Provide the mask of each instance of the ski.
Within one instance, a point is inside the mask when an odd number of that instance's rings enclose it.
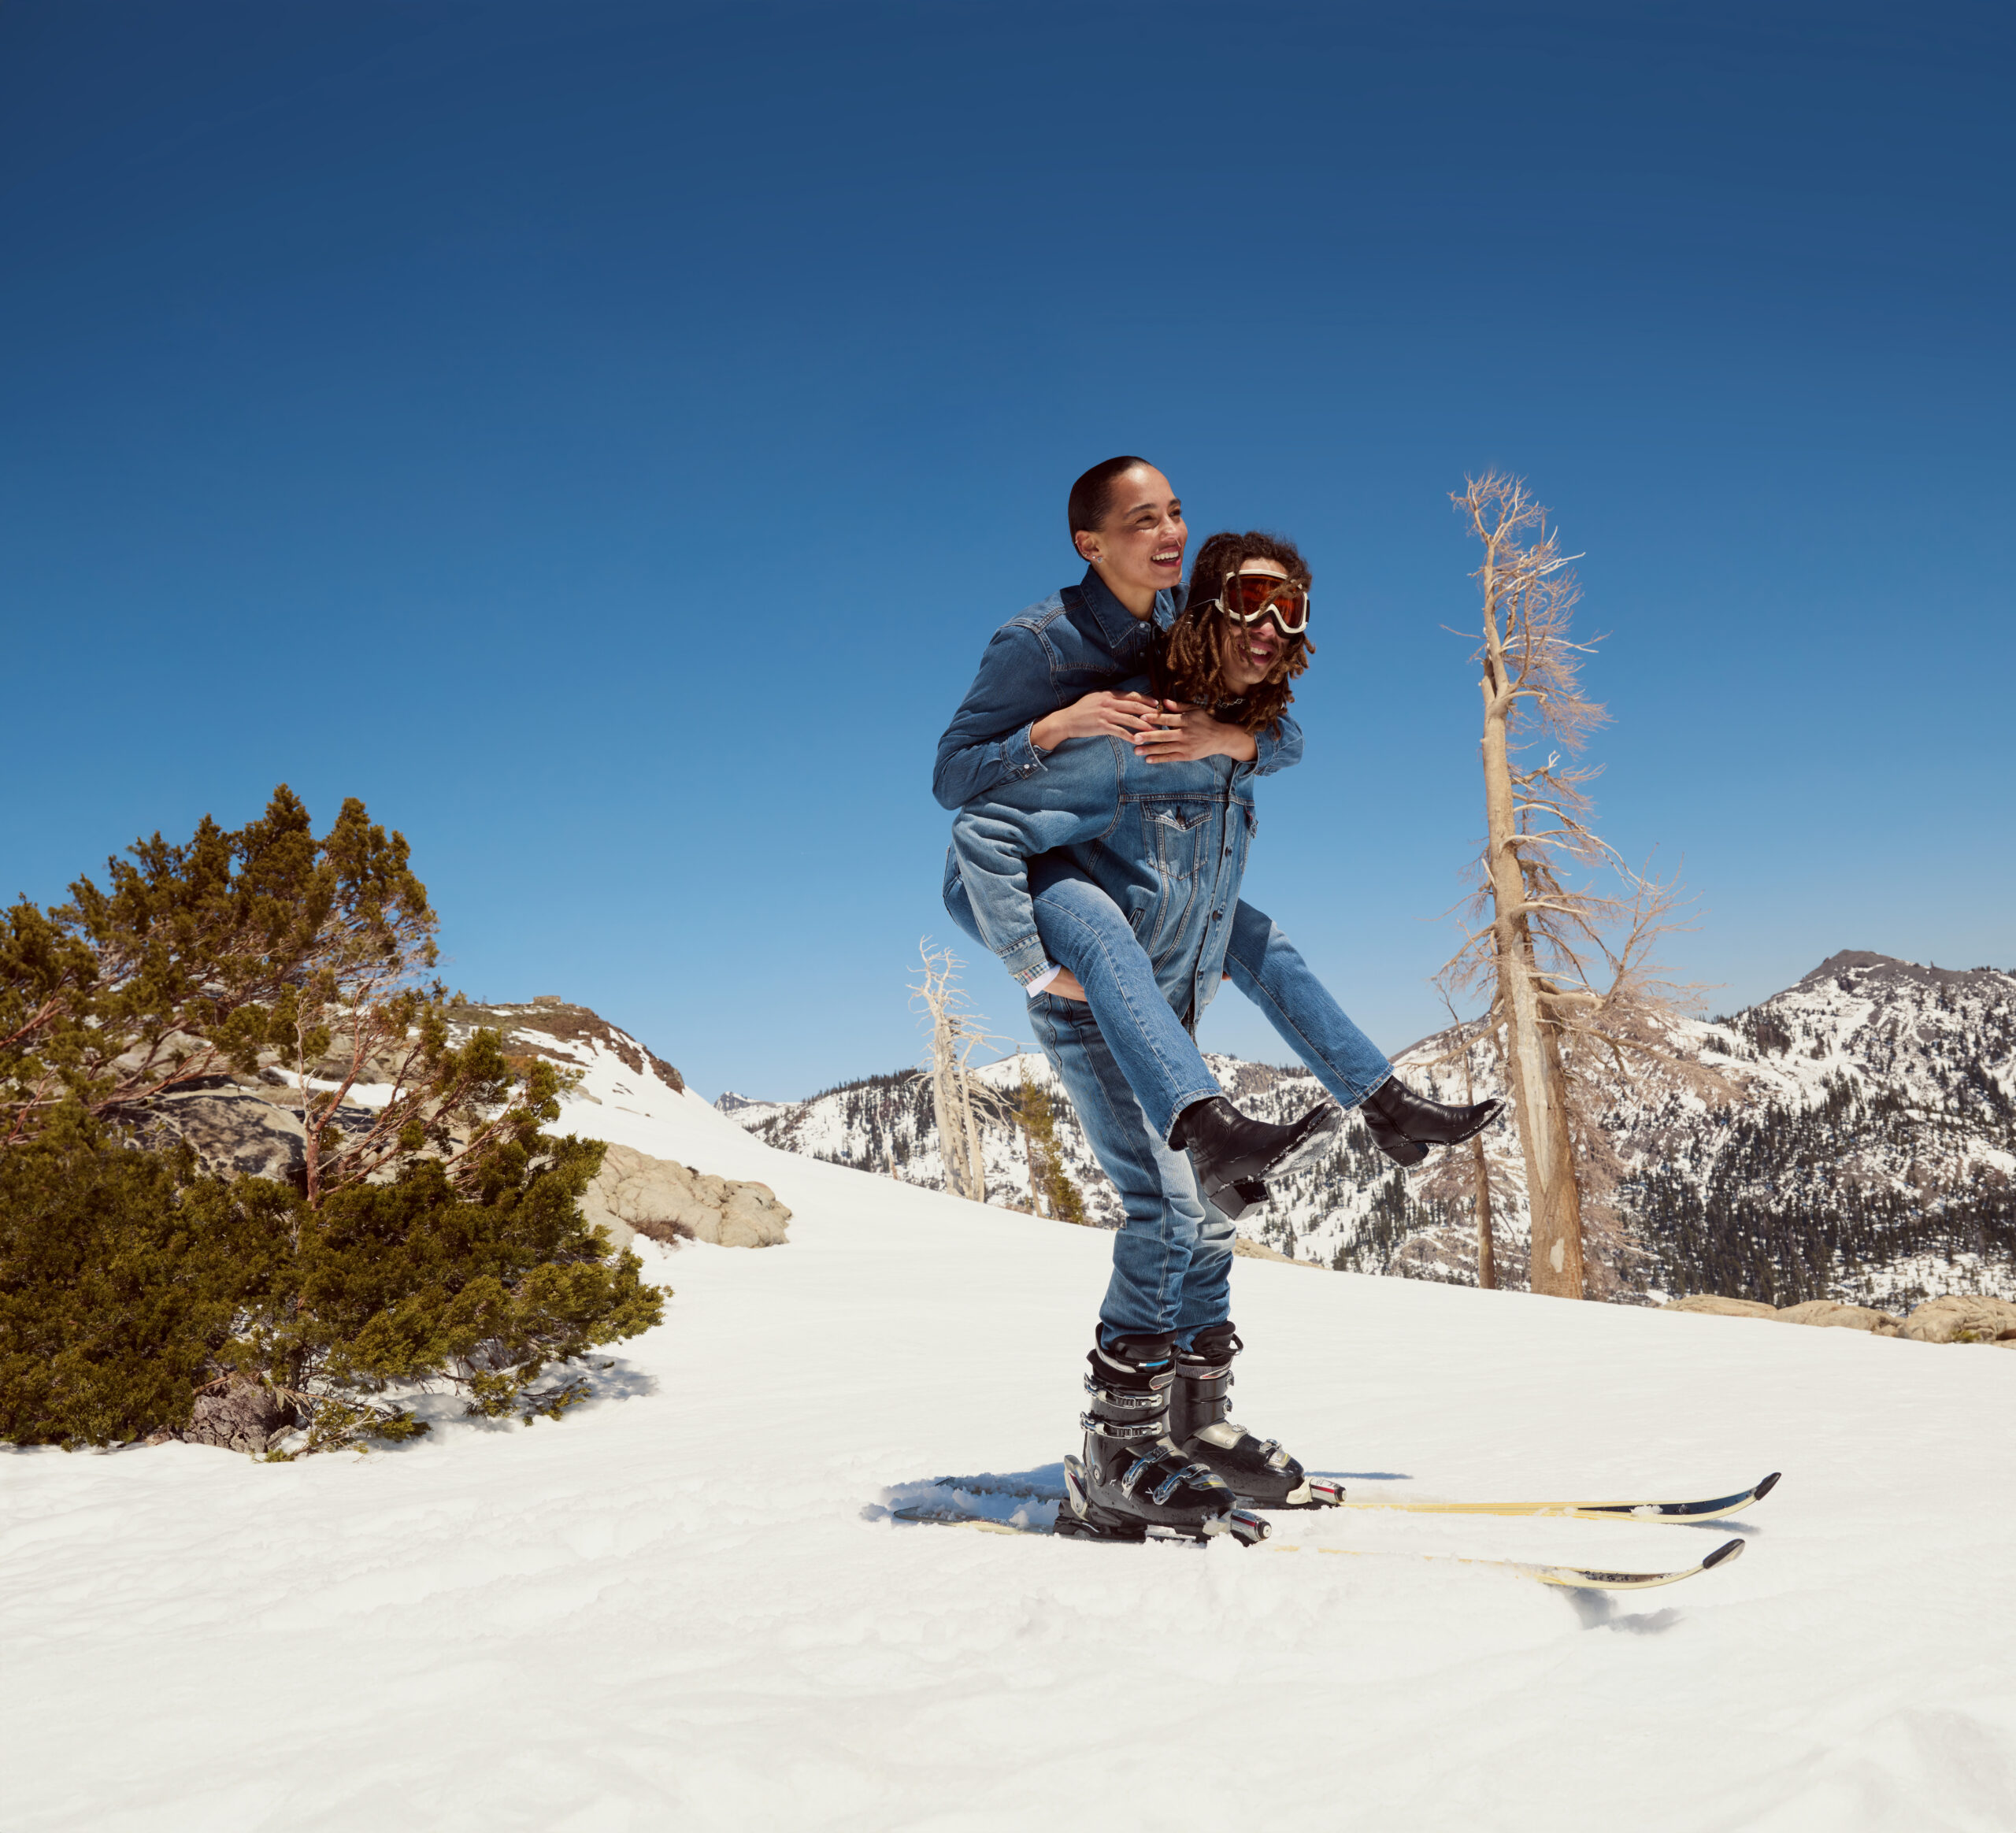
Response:
[[[1746,1542],[1736,1538],[1722,1544],[1695,1565],[1674,1570],[1659,1572],[1623,1572],[1581,1566],[1430,1553],[1410,1555],[1392,1550],[1378,1550],[1324,1547],[1305,1550],[1290,1544],[1269,1549],[1279,1552],[1313,1551],[1351,1557],[1416,1557],[1432,1563],[1456,1564],[1507,1571],[1550,1586],[1576,1589],[1649,1589],[1672,1584],[1732,1561],[1741,1554]]]
[[[1657,1501],[1490,1502],[1346,1499],[1343,1484],[1331,1479],[1310,1479],[1306,1486],[1310,1494],[1289,1506],[1423,1513],[1644,1521],[1653,1523],[1707,1522],[1735,1515],[1769,1495],[1780,1482],[1781,1473],[1773,1472],[1749,1488],[1724,1497],[1686,1501]],[[1065,1499],[1064,1490],[1006,1478],[940,1478],[935,1487],[962,1490],[966,1493],[1058,1502]]]
[[[1272,1553],[1313,1552],[1351,1557],[1416,1558],[1433,1564],[1459,1565],[1505,1571],[1552,1587],[1574,1589],[1634,1590],[1654,1588],[1675,1583],[1732,1561],[1741,1554],[1746,1542],[1737,1538],[1726,1542],[1694,1565],[1665,1572],[1625,1572],[1575,1565],[1431,1553],[1410,1553],[1396,1550],[1371,1550],[1257,1542]],[[918,1505],[893,1510],[894,1519],[910,1524],[963,1527],[1001,1535],[1054,1536],[1054,1526],[1006,1522],[949,1505]],[[1185,1544],[1209,1544],[1188,1536],[1151,1535],[1151,1538],[1178,1539]]]
[[[1348,1500],[1339,1505],[1345,1509],[1393,1511],[1427,1513],[1674,1522],[1707,1521],[1732,1516],[1767,1496],[1777,1484],[1781,1473],[1773,1472],[1750,1488],[1728,1496],[1696,1501],[1549,1502],[1443,1502],[1406,1500]]]

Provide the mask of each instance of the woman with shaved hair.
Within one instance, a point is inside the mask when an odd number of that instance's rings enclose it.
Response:
[[[1498,1104],[1447,1109],[1406,1091],[1275,926],[1237,894],[1254,831],[1253,779],[1295,760],[1301,739],[1285,710],[1309,659],[1309,569],[1292,543],[1258,532],[1213,536],[1199,554],[1185,609],[1160,602],[1153,571],[1184,545],[1180,509],[1152,469],[1121,484],[1152,513],[1106,539],[1122,509],[1078,536],[1091,569],[1074,603],[1069,592],[1005,626],[992,648],[1050,672],[1057,693],[1083,683],[1091,630],[1105,636],[1116,605],[1144,632],[1110,646],[1140,669],[995,742],[999,781],[969,799],[955,824],[947,907],[1032,990],[1031,1020],[1126,1212],[1094,1350],[1084,1461],[1072,1461],[1073,1504],[1059,1516],[1063,1531],[1121,1537],[1224,1531],[1236,1498],[1263,1506],[1308,1505],[1334,1498],[1273,1441],[1262,1442],[1226,1419],[1230,1359],[1240,1345],[1228,1314],[1233,1218],[1266,1195],[1265,1180],[1324,1151],[1342,1121],[1341,1108],[1323,1105],[1284,1128],[1243,1116],[1221,1095],[1193,1039],[1195,1021],[1224,978],[1249,994],[1344,1107],[1363,1103],[1380,1143],[1406,1163],[1482,1128]],[[939,759],[969,770],[976,702],[1010,698],[985,665]]]

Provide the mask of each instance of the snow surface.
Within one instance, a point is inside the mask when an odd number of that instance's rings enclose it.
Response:
[[[2016,1825],[2016,1353],[1239,1261],[1240,1415],[1366,1498],[1720,1494],[1782,1467],[1781,1489],[1735,1527],[1338,1515],[1280,1516],[1279,1542],[1373,1550],[1354,1560],[1266,1548],[1109,1547],[894,1523],[888,1505],[939,1479],[1055,1480],[1082,1398],[1077,1384],[1110,1239],[769,1149],[695,1098],[636,1076],[595,1050],[571,1124],[655,1154],[770,1184],[795,1211],[788,1245],[762,1251],[638,1245],[675,1294],[663,1327],[610,1355],[595,1405],[529,1429],[454,1422],[410,1449],[272,1465],[188,1445],[98,1455],[0,1454],[0,1820],[8,1828],[173,1833],[180,1829],[932,1830],[1279,1826],[1396,1829],[2007,1829]],[[1591,1594],[1404,1555],[1436,1550],[1648,1568],[1690,1564],[1732,1531],[1749,1542],[1736,1565],[1655,1594]]]

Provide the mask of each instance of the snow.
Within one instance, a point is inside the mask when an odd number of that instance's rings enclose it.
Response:
[[[1707,1527],[1357,1514],[1281,1516],[1280,1542],[1369,1550],[1351,1560],[1263,1548],[1110,1547],[893,1523],[889,1505],[943,1478],[1054,1480],[1082,1399],[1077,1384],[1110,1239],[769,1149],[714,1111],[591,1051],[570,1124],[661,1156],[770,1184],[795,1211],[788,1245],[763,1251],[642,1246],[675,1294],[662,1328],[617,1350],[595,1405],[531,1429],[452,1423],[410,1449],[270,1466],[203,1448],[0,1455],[0,1672],[8,1827],[115,1833],[340,1829],[836,1829],[872,1833],[1258,1824],[1421,1829],[1998,1829],[2016,1824],[2014,1353],[1239,1261],[1240,1414],[1366,1498],[1724,1494],[1782,1467],[1784,1483],[1749,1518]],[[1431,1550],[1651,1568],[1691,1564],[1732,1532],[1749,1543],[1734,1565],[1656,1594],[1572,1594],[1492,1571],[1399,1557]]]

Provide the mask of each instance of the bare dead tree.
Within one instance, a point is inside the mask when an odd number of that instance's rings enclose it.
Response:
[[[1479,1289],[1494,1290],[1497,1287],[1491,1181],[1482,1134],[1479,1132],[1469,1140],[1473,1170],[1473,1200],[1477,1236],[1477,1283]],[[1474,1040],[1469,1028],[1462,1024],[1445,988],[1444,1002],[1461,1040],[1464,1079],[1464,1102],[1473,1105],[1476,1098],[1471,1056]]]
[[[973,1076],[969,1059],[976,1049],[999,1041],[988,1033],[956,980],[961,962],[949,948],[933,949],[926,938],[920,942],[923,976],[910,987],[914,1003],[922,1002],[932,1027],[925,1072],[929,1078],[948,1193],[981,1203],[986,1201],[985,1169],[982,1149],[981,1115],[1003,1118],[1007,1106],[1000,1096]]]
[[[1601,1125],[1594,1076],[1605,1068],[1625,1077],[1648,1071],[1706,1094],[1733,1097],[1732,1085],[1670,1050],[1666,1034],[1693,992],[1666,979],[1652,955],[1661,937],[1685,926],[1678,884],[1635,869],[1594,831],[1587,784],[1596,771],[1566,764],[1609,716],[1583,691],[1579,670],[1594,646],[1572,639],[1572,617],[1581,590],[1542,509],[1519,480],[1495,473],[1473,480],[1451,498],[1483,546],[1480,661],[1486,827],[1465,943],[1438,976],[1446,991],[1489,994],[1483,1027],[1497,1043],[1513,1100],[1528,1182],[1532,1232],[1530,1285],[1534,1291],[1578,1298],[1584,1295],[1584,1205],[1592,1183],[1606,1201],[1622,1171]],[[1527,761],[1544,741],[1544,761]]]

